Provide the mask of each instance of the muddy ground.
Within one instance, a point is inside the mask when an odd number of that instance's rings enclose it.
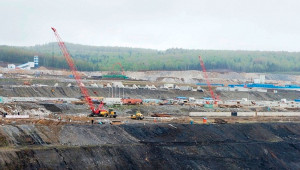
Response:
[[[272,108],[269,110],[268,107],[255,107],[247,108],[249,107],[231,108],[204,108],[203,106],[175,105],[123,105],[121,106],[105,106],[106,109],[113,108],[117,113],[118,117],[127,117],[131,115],[136,113],[136,111],[140,111],[144,116],[150,116],[156,113],[161,113],[168,114],[175,117],[185,116],[189,116],[189,112],[251,112],[255,111],[262,112],[272,111],[271,112],[283,111],[281,112],[290,111],[282,108]],[[68,103],[57,104],[53,103],[47,103],[43,102],[39,103],[25,102],[17,102],[10,104],[0,104],[0,113],[17,114],[18,111],[21,114],[28,114],[33,117],[43,117],[51,115],[56,115],[56,117],[63,115],[82,116],[87,117],[91,112],[89,107],[85,105],[76,105]],[[298,112],[298,110],[291,110],[295,112]]]

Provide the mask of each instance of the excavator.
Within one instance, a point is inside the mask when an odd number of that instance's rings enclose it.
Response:
[[[139,120],[143,120],[144,118],[143,114],[139,111],[138,112],[137,110],[135,115],[131,115],[131,119]]]
[[[97,116],[101,117],[105,117],[116,118],[117,116],[116,111],[115,111],[111,108],[107,109],[109,110],[102,109],[104,104],[102,101],[101,101],[99,106],[97,110],[96,111],[92,111],[90,115],[88,116],[92,117]]]
[[[76,82],[80,89],[82,94],[83,95],[86,102],[89,106],[91,110],[92,113],[88,116],[96,116],[109,117],[116,118],[117,116],[116,112],[112,109],[109,109],[108,111],[103,108],[104,103],[102,102],[101,101],[98,107],[99,108],[95,108],[94,104],[91,98],[87,89],[84,85],[82,81],[81,76],[77,70],[76,66],[70,54],[69,53],[67,48],[55,28],[51,27],[52,31],[53,31],[58,42],[58,44],[69,66],[73,76],[75,78]]]

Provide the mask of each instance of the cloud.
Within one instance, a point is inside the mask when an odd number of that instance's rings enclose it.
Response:
[[[163,49],[175,47],[194,49],[210,49],[275,50],[300,51],[298,44],[300,37],[300,22],[298,21],[300,1],[292,0],[267,0],[263,1],[257,0],[188,0],[184,1],[180,0],[166,0],[162,1],[156,0],[114,0],[110,1],[98,0],[66,0],[62,1],[56,0],[49,1],[43,0],[0,0],[0,18],[2,25],[0,29],[0,44],[11,45],[28,45],[43,44],[48,42],[55,41],[54,35],[51,31],[50,27],[56,27],[64,41],[89,45],[110,46],[124,46]]]

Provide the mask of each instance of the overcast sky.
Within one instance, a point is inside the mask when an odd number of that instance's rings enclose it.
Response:
[[[52,26],[56,28],[64,41],[88,45],[137,47],[158,49],[163,50],[168,48],[209,49],[243,50],[300,51],[300,0],[294,0],[0,0],[0,45],[15,45],[24,46],[54,42],[55,38],[50,28]]]

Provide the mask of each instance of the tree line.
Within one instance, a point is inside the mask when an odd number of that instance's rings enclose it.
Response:
[[[85,71],[120,71],[121,69],[117,66],[113,67],[114,64],[118,62],[122,64],[124,70],[129,71],[160,70],[202,70],[197,56],[201,55],[204,61],[207,70],[227,70],[239,72],[300,72],[300,52],[288,52],[282,51],[278,52],[264,51],[244,51],[222,50],[191,50],[175,48],[162,51],[158,50],[137,48],[117,47],[90,46],[68,43],[66,43],[66,45],[72,57],[73,57],[78,70]],[[65,69],[69,68],[56,43],[48,43],[48,44],[26,47],[0,46],[0,61],[11,63],[24,63],[33,60],[33,55],[39,55],[41,66]]]

